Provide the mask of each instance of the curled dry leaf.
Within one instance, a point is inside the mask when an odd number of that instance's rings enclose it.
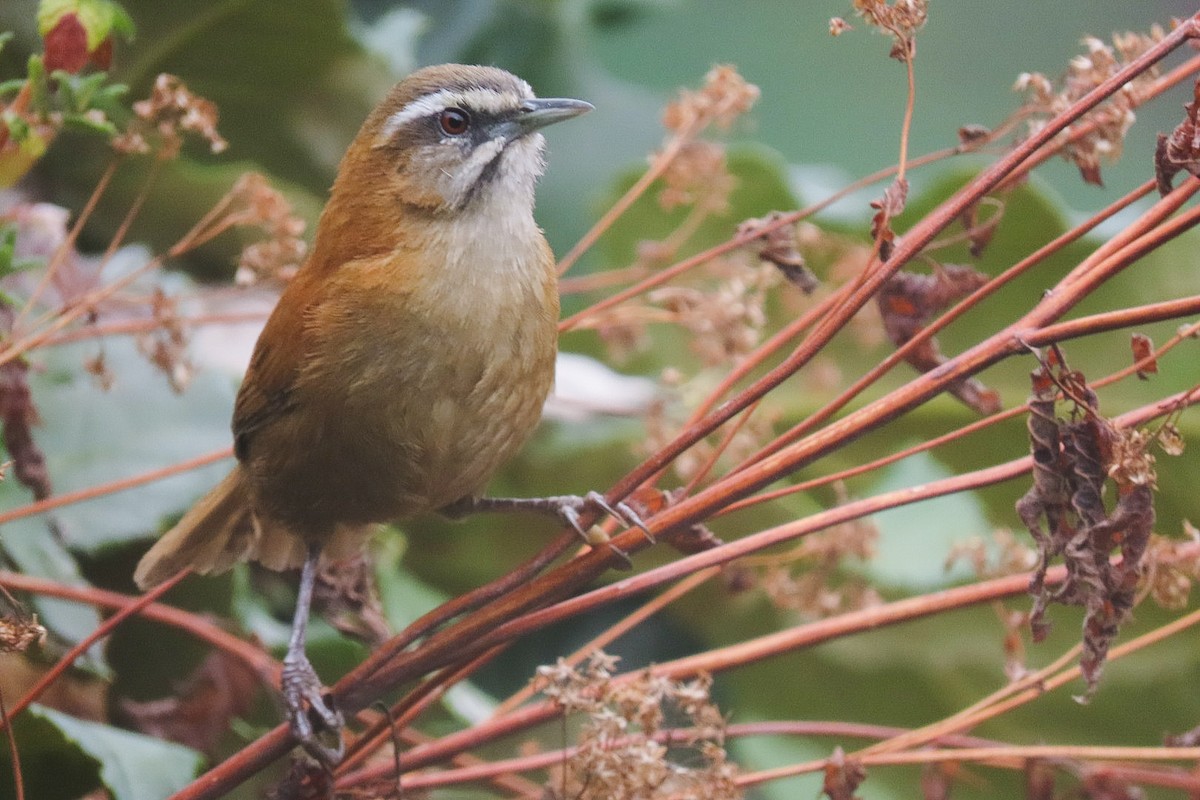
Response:
[[[1136,373],[1139,379],[1148,380],[1150,374],[1158,374],[1158,365],[1155,357],[1153,341],[1146,334],[1134,333],[1131,337],[1131,346],[1134,362],[1140,365]]]
[[[1185,117],[1170,135],[1159,134],[1155,154],[1155,167],[1157,187],[1161,195],[1166,195],[1171,191],[1173,178],[1179,171],[1183,170],[1200,177],[1200,117],[1200,80],[1194,86],[1193,102],[1185,104]]]
[[[924,800],[950,800],[955,779],[961,766],[953,761],[934,764],[927,765],[922,769],[921,780],[921,795]]]
[[[986,275],[966,266],[949,264],[937,266],[932,274],[925,275],[902,271],[896,272],[880,289],[876,297],[887,337],[899,348],[923,330],[933,316],[984,284],[989,279]],[[994,413],[1000,409],[1000,396],[972,377],[954,383],[948,391],[980,414]],[[930,337],[908,353],[905,360],[920,372],[927,372],[946,362],[935,337]]]
[[[752,244],[758,247],[757,252],[758,258],[775,266],[784,276],[790,282],[807,294],[811,294],[819,285],[818,279],[806,265],[805,259],[799,249],[796,229],[795,225],[777,225],[778,220],[784,216],[783,212],[773,211],[764,217],[745,220],[738,227],[736,232],[739,237],[754,235],[760,231],[773,225],[774,227],[758,235]]]
[[[891,227],[891,221],[905,208],[909,185],[906,179],[897,178],[889,186],[880,199],[871,201],[870,206],[876,210],[871,221],[870,233],[873,240],[877,241],[880,260],[886,262],[890,256],[893,249],[896,236]]]
[[[988,198],[978,203],[974,203],[965,209],[960,217],[970,244],[969,249],[970,254],[977,258],[983,254],[1003,219],[1004,203],[993,198]],[[993,213],[981,219],[980,210],[985,203],[992,209]]]
[[[20,483],[30,489],[36,499],[41,500],[52,495],[52,487],[44,455],[34,440],[32,428],[40,420],[27,379],[28,365],[24,359],[18,357],[0,365],[0,429],[15,475]],[[0,301],[0,329],[6,336],[11,334],[15,313],[6,302]]]
[[[1025,797],[1029,800],[1054,800],[1056,777],[1055,768],[1045,761],[1037,759],[1030,759],[1025,762]]]
[[[856,790],[865,779],[867,773],[861,763],[853,759],[847,759],[843,750],[840,746],[835,748],[832,754],[825,764],[822,791],[830,800],[857,800]]]
[[[959,128],[958,133],[959,142],[962,148],[969,150],[987,142],[991,136],[991,130],[985,126],[978,124],[968,124]]]
[[[702,523],[698,523],[673,529],[663,534],[659,539],[685,555],[698,553],[720,546],[724,542]],[[683,488],[668,492],[649,486],[643,486],[634,491],[624,502],[643,520],[649,519],[663,510],[678,502],[684,493]]]
[[[1040,558],[1029,587],[1035,599],[1029,622],[1036,642],[1044,638],[1048,629],[1044,616],[1049,603],[1077,605],[1085,609],[1080,667],[1089,689],[1083,701],[1095,690],[1110,646],[1132,608],[1154,522],[1153,492],[1154,484],[1153,458],[1147,451],[1152,437],[1142,432],[1117,428],[1099,414],[1099,401],[1081,373],[1069,371],[1058,352],[1054,350],[1031,374],[1028,426],[1033,467],[1033,485],[1017,503],[1015,509],[1035,540]],[[1050,560],[1061,555],[1068,574],[1064,582],[1052,591],[1045,586],[1044,579]],[[1109,479],[1116,485],[1117,501],[1109,511],[1102,497]],[[1061,418],[1054,409],[1060,389],[1070,411]],[[1113,552],[1120,552],[1120,561],[1112,562]]]

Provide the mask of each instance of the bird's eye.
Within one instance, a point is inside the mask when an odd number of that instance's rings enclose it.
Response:
[[[469,129],[470,118],[467,112],[459,108],[452,107],[442,111],[439,117],[439,125],[442,131],[447,135],[456,136],[464,134]]]

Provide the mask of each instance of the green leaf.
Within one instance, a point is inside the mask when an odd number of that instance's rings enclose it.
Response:
[[[118,132],[116,126],[106,118],[82,114],[70,114],[63,117],[63,127],[85,133],[106,136],[115,136]]]
[[[50,90],[48,86],[43,59],[40,55],[30,55],[27,66],[27,78],[31,92],[31,105],[32,109],[44,115],[49,114],[52,109]]]
[[[228,445],[230,436],[228,428],[234,393],[234,379],[213,371],[202,371],[182,395],[174,394],[163,376],[139,353],[130,339],[113,339],[104,345],[104,359],[116,382],[109,391],[103,391],[82,368],[83,360],[96,356],[97,345],[69,346],[48,351],[30,381],[43,424],[34,434],[46,456],[49,470],[59,493],[81,489],[183,461]],[[219,479],[229,464],[217,464],[124,492],[104,496],[54,512],[71,547],[90,551],[148,536],[163,517],[180,512]],[[0,497],[7,508],[19,504],[22,491],[11,482],[0,485]]]
[[[43,519],[23,519],[5,525],[0,547],[21,573],[47,578],[63,585],[78,588],[90,588],[91,584],[84,578],[74,557],[67,551],[59,537],[50,530]],[[87,604],[36,594],[31,596],[30,601],[40,620],[57,639],[72,646],[91,635],[102,622],[97,608]],[[103,677],[110,677],[100,641],[88,650],[75,665]],[[0,485],[5,490],[1,496],[8,501],[15,492],[10,491],[11,481]],[[12,507],[18,503],[4,502],[4,508]]]
[[[26,797],[42,800],[77,800],[101,788],[100,764],[67,736],[63,731],[43,714],[44,707],[34,705],[11,721],[11,733],[18,745],[21,770]],[[11,783],[14,770],[6,730],[3,745],[0,749],[0,771],[5,777],[0,780],[0,797],[7,799],[15,797]]]
[[[918,590],[937,588],[964,577],[963,571],[948,573],[943,566],[952,546],[970,538],[987,535],[992,528],[980,503],[974,494],[959,492],[955,494],[881,512],[872,517],[879,531],[877,550],[866,571],[881,585]],[[919,453],[889,467],[871,493],[878,494],[924,484],[954,474],[927,453]],[[905,443],[893,441],[891,445],[901,449]]]
[[[102,72],[83,75],[75,75],[62,70],[56,70],[51,74],[57,85],[63,109],[68,112],[81,113],[89,109],[93,98],[108,78],[107,74]]]
[[[28,713],[41,717],[55,726],[70,744],[100,764],[99,777],[115,800],[161,800],[185,787],[194,778],[204,761],[201,755],[190,748],[103,724],[85,721],[46,707],[32,706]]]

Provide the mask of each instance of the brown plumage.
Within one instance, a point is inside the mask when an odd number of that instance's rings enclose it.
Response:
[[[447,65],[422,69],[398,84],[369,116],[346,154],[319,223],[312,252],[285,291],[259,339],[237,400],[232,423],[238,466],[145,555],[134,578],[145,589],[186,568],[203,573],[220,571],[243,559],[256,559],[277,570],[304,564],[308,590],[318,556],[343,557],[361,546],[374,524],[437,509],[478,496],[493,471],[522,445],[534,428],[553,379],[558,298],[553,255],[532,215],[534,185],[543,168],[541,127],[591,108],[578,100],[537,100],[526,83],[495,68]],[[294,727],[301,739],[313,740],[303,700],[332,728],[340,721],[325,705],[302,649],[307,600],[304,582],[283,683]],[[339,753],[313,744],[312,752],[333,761]]]

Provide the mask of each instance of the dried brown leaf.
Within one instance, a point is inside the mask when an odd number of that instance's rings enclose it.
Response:
[[[822,791],[830,800],[859,800],[855,793],[857,789],[865,779],[867,772],[860,762],[852,759],[847,759],[843,750],[840,746],[835,748],[834,752],[825,764]]]
[[[1140,364],[1136,374],[1140,380],[1148,380],[1150,374],[1158,374],[1158,364],[1154,354],[1154,344],[1150,337],[1141,333],[1132,333],[1131,338],[1131,346],[1134,362]]]
[[[887,261],[893,249],[896,236],[891,227],[891,221],[902,212],[905,206],[909,187],[908,180],[897,177],[889,186],[880,199],[871,201],[870,206],[876,210],[871,221],[870,233],[873,240],[878,241],[879,257],[881,261]]]
[[[1171,191],[1173,178],[1180,171],[1185,170],[1193,175],[1200,176],[1200,80],[1195,84],[1192,103],[1185,104],[1185,117],[1170,135],[1159,134],[1154,158],[1157,186],[1160,194],[1165,195]]]
[[[184,744],[212,755],[228,730],[233,719],[244,715],[250,710],[260,688],[259,676],[243,662],[221,651],[213,651],[180,687],[176,696],[144,702],[124,700],[121,707],[139,730],[155,736]]]
[[[967,266],[948,264],[939,266],[929,275],[898,271],[881,287],[876,297],[886,335],[897,347],[902,346],[924,329],[933,316],[985,283],[987,276]],[[955,382],[948,391],[980,414],[994,413],[1000,409],[1000,396],[975,379],[970,378]],[[946,362],[935,337],[930,337],[907,354],[906,361],[920,372],[927,372]]]
[[[1155,517],[1153,502],[1153,459],[1147,448],[1153,437],[1144,432],[1118,429],[1100,415],[1098,398],[1081,373],[1069,370],[1056,350],[1031,373],[1032,390],[1028,423],[1033,464],[1033,486],[1017,503],[1016,510],[1036,542],[1040,558],[1029,588],[1035,599],[1029,622],[1036,642],[1043,639],[1048,628],[1043,617],[1049,603],[1077,605],[1085,609],[1080,667],[1087,684],[1087,693],[1078,700],[1086,701],[1095,690],[1110,647],[1134,604]],[[1051,592],[1043,583],[1049,560],[1061,554],[1067,573],[1065,581]],[[1106,482],[1111,479],[1117,486],[1117,500],[1110,512],[1102,499]],[[1070,409],[1065,419],[1055,413],[1055,403],[1060,389]],[[1122,556],[1118,562],[1111,560],[1115,550]]]
[[[51,483],[44,456],[34,440],[32,429],[40,420],[27,379],[28,363],[22,358],[14,358],[0,366],[0,431],[13,466],[13,470],[19,482],[30,489],[36,499],[43,500],[52,494]],[[0,330],[7,334],[11,331],[14,316],[11,306],[0,302]]]

